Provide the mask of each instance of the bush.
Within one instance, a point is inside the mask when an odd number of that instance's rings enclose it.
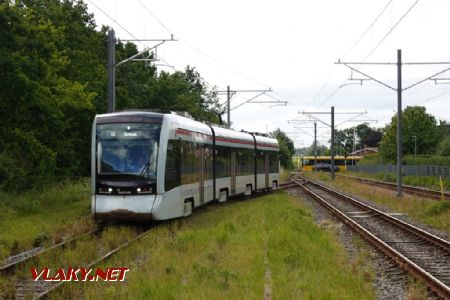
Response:
[[[38,184],[48,183],[51,180],[56,168],[56,156],[51,150],[40,143],[31,133],[27,133],[15,128],[9,137],[9,140],[12,141],[4,151],[0,155],[0,189],[7,191],[32,188]]]
[[[381,165],[391,163],[390,161],[386,160],[383,159],[380,154],[376,153],[378,154],[374,154],[363,156],[365,157],[356,164],[366,166],[377,165]]]
[[[417,156],[411,155],[407,155],[406,157],[405,155],[403,162],[407,165],[445,165],[450,166],[450,156],[428,155],[423,155]]]
[[[445,156],[450,156],[450,137],[446,137],[438,144],[437,153],[438,155]]]

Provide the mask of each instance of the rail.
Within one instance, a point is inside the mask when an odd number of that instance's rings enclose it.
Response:
[[[450,243],[417,227],[400,220],[389,215],[354,198],[315,182],[304,178],[297,177],[292,181],[307,194],[317,201],[377,248],[393,260],[401,267],[423,282],[440,296],[446,299],[450,299],[450,268],[449,264],[450,252]],[[342,211],[337,203],[345,203],[345,205],[355,206],[365,212],[365,218],[358,218]],[[396,235],[415,241],[394,241],[384,240],[389,234],[383,235],[382,233],[387,229],[372,230],[383,224],[383,228],[392,227],[391,237]],[[397,246],[401,243],[411,245],[410,247],[418,246],[414,250],[404,251],[404,248]],[[286,186],[286,188],[292,188],[292,184]],[[334,204],[332,199],[339,199]],[[443,269],[442,273],[435,271]],[[373,220],[372,225],[369,220]],[[416,259],[419,254],[420,259]],[[437,267],[436,263],[441,263]],[[429,261],[433,262],[430,266]],[[358,220],[364,219],[364,222]],[[320,191],[313,191],[317,189]]]
[[[450,200],[450,192],[443,192],[429,189],[422,187],[413,186],[407,185],[403,185],[402,190],[406,193],[437,200]],[[340,177],[347,178],[361,182],[369,185],[373,185],[393,190],[397,190],[397,185],[394,183],[386,182],[370,179],[357,177],[346,175],[339,174]]]

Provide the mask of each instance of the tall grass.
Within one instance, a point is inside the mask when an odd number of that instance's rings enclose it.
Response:
[[[93,226],[92,222],[89,217],[90,207],[90,198],[88,180],[84,179],[76,182],[66,182],[51,186],[39,191],[30,191],[23,193],[10,193],[0,192],[0,263],[6,257],[34,247],[47,245],[59,242],[67,236],[80,233]]]
[[[450,158],[449,156],[427,155],[420,155],[416,156],[412,155],[405,155],[403,161],[406,165],[433,165],[446,166],[450,166]]]
[[[395,192],[381,188],[372,187],[369,189],[367,185],[344,177],[337,177],[335,181],[328,183],[329,184],[351,194],[365,198],[388,208],[394,212],[401,212],[406,214],[416,220],[433,227],[444,230],[450,234],[450,202],[446,201],[439,201],[404,194],[402,198],[398,198],[395,196]]]
[[[408,176],[403,176],[402,181],[404,184],[409,185],[421,187],[425,187],[437,190],[441,190],[441,179],[436,176],[415,176],[412,175]],[[374,179],[387,182],[395,183],[397,178],[396,174],[384,172],[384,173],[371,174],[363,172],[346,172],[345,175],[348,175],[365,178]],[[450,178],[442,178],[442,184],[444,190],[450,190]]]
[[[403,163],[407,165],[433,165],[446,166],[450,166],[450,156],[426,155],[420,155],[416,156],[412,155],[405,155],[403,158]],[[381,155],[377,153],[377,154],[368,155],[366,156],[358,162],[358,165],[376,165],[391,164],[395,164],[396,160],[383,159]]]
[[[367,282],[367,277],[357,268],[352,268],[344,251],[333,238],[333,233],[325,231],[314,224],[309,209],[298,204],[297,200],[282,193],[278,193],[249,201],[229,203],[224,205],[205,207],[187,219],[181,219],[154,230],[142,240],[122,252],[103,266],[130,267],[125,283],[94,283],[72,284],[53,297],[80,297],[101,299],[260,299],[264,296],[265,274],[264,255],[267,251],[272,277],[273,298],[278,299],[328,299],[332,298],[361,299],[373,298],[371,282]]]

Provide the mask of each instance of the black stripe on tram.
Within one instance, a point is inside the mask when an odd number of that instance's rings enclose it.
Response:
[[[210,125],[208,126],[211,128],[213,139],[213,177],[213,200],[216,200],[216,143],[215,132],[212,126]]]
[[[257,188],[257,144],[256,139],[254,133],[249,133],[252,135],[254,142],[254,173],[255,183],[254,190],[258,189]]]

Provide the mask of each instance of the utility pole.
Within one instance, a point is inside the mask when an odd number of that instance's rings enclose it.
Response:
[[[450,62],[416,62],[402,63],[402,53],[401,49],[397,49],[397,63],[387,62],[341,62],[340,60],[335,64],[343,64],[351,70],[360,74],[396,92],[397,94],[397,197],[402,197],[402,92],[420,84],[428,80],[433,80],[436,82],[446,78],[437,78],[435,77],[450,70],[450,68],[447,68],[421,80],[404,88],[402,86],[402,65],[449,65]],[[362,72],[351,66],[352,65],[397,65],[397,89],[367,74]]]
[[[416,158],[417,154],[417,136],[415,135],[411,137],[415,138],[414,139],[414,155]]]
[[[108,104],[108,108],[107,112],[110,113],[115,110],[115,45],[116,41],[115,37],[115,33],[113,29],[108,30],[108,47],[107,45],[108,52],[107,57],[108,79],[108,87],[107,92]]]
[[[115,46],[116,42],[115,33],[113,29],[108,30],[107,60],[108,82],[107,94],[108,102],[108,108],[107,112],[110,113],[115,111],[115,68],[127,62],[132,61],[142,61],[146,62],[150,61],[157,61],[157,59],[137,59],[137,57],[153,49],[157,50],[157,47],[168,41],[176,41],[172,35],[170,39],[137,39],[121,40],[124,41],[144,41],[159,42],[158,44],[152,47],[147,47],[142,51],[116,64],[115,59]]]
[[[317,163],[317,124],[318,123],[314,122],[314,165],[318,164]]]
[[[276,98],[265,93],[272,92],[271,88],[263,90],[231,90],[228,84],[226,91],[217,91],[218,94],[226,94],[227,96],[226,110],[227,114],[227,125],[229,129],[231,125],[231,110],[236,109],[241,106],[248,103],[271,104],[280,105],[280,104],[285,106],[287,103],[287,101],[283,101]],[[230,104],[232,96],[237,93],[258,93],[256,96],[252,97],[244,102],[232,108]],[[260,101],[255,101],[253,100],[263,95],[267,95],[274,100]]]
[[[332,106],[331,109],[331,149],[331,180],[334,180],[335,178],[335,172],[334,167],[335,169],[334,150],[335,135],[334,120],[334,106]]]
[[[331,180],[334,180],[335,176],[334,168],[335,164],[334,157],[335,157],[334,153],[335,143],[335,114],[354,114],[358,116],[368,113],[366,112],[345,112],[335,113],[334,108],[334,106],[331,107],[331,112],[299,112],[313,120],[317,121],[331,128],[331,143],[330,147],[331,155],[331,173],[330,171]],[[329,124],[314,116],[316,114],[331,114],[331,124]],[[297,121],[295,120],[290,120],[287,122],[291,121],[292,122]],[[356,117],[353,117],[349,120],[352,120]],[[315,124],[315,131],[316,129],[316,122],[314,122]],[[296,120],[298,121],[302,121],[303,120]],[[341,123],[342,124],[346,122]],[[316,139],[315,142],[316,144]]]
[[[230,90],[230,86],[228,84],[227,89],[227,119],[228,129],[231,125],[231,123],[230,108],[231,94]]]
[[[398,97],[397,106],[397,197],[402,197],[402,62],[401,51],[399,48],[397,51],[397,81],[398,85],[397,90],[397,99]]]

